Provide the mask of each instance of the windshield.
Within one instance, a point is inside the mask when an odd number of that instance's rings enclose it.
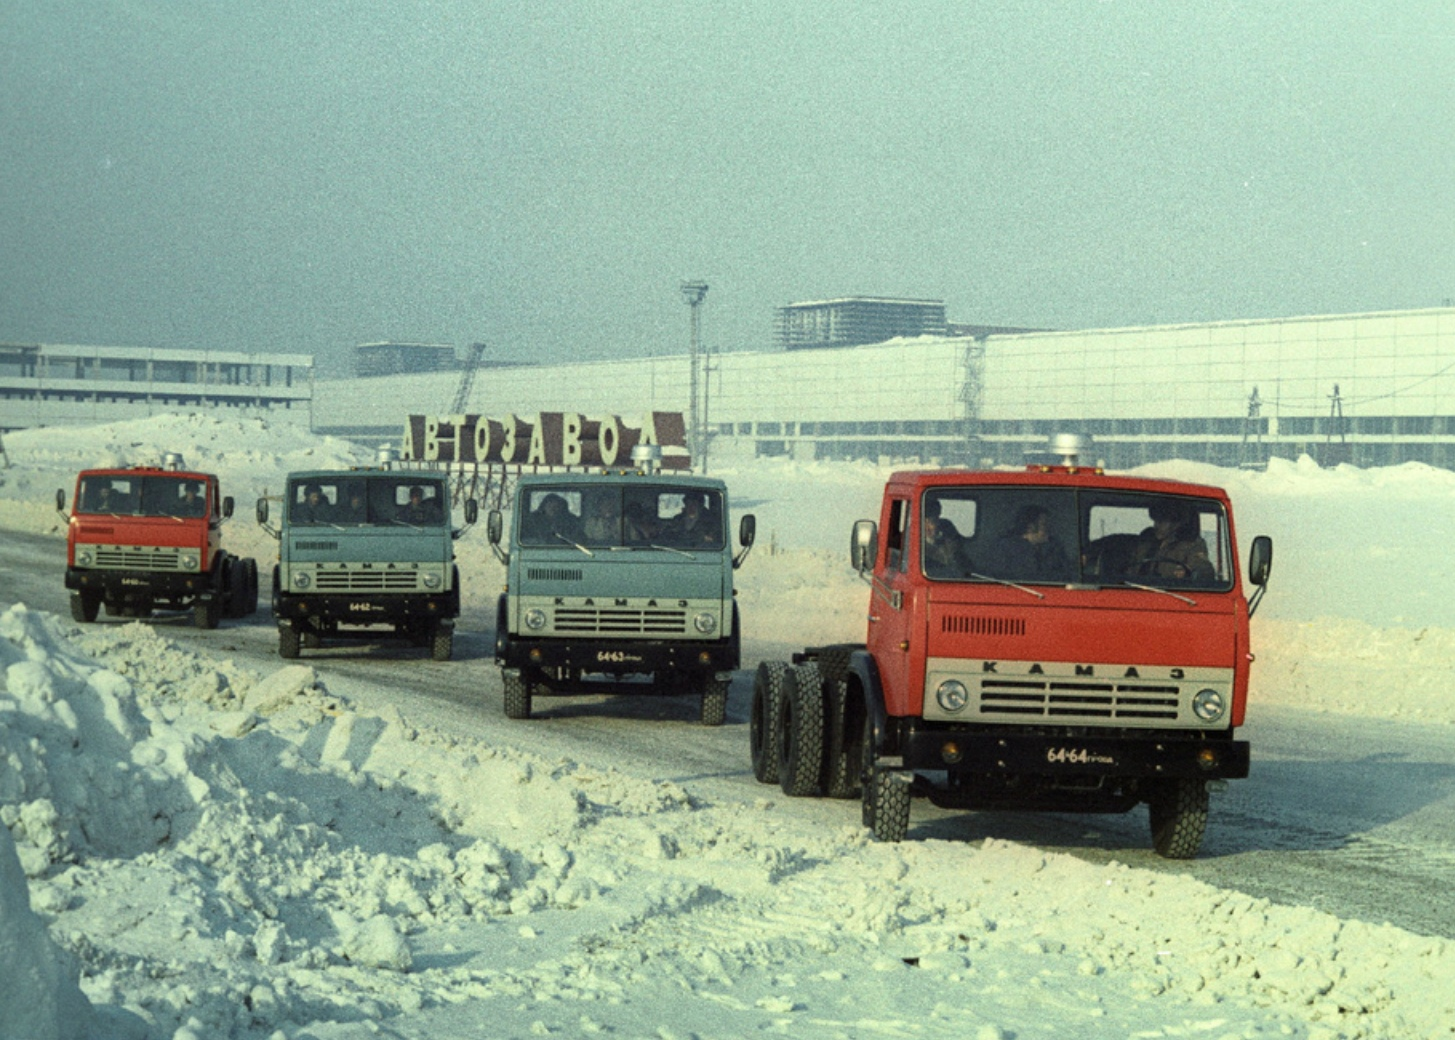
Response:
[[[654,485],[647,487],[623,485],[584,486],[578,485],[532,486],[521,497],[522,515],[518,518],[521,545],[558,545],[566,543],[592,547],[632,547],[661,546],[680,549],[720,550],[724,544],[724,523],[721,492],[710,489]]]
[[[206,487],[199,479],[152,475],[145,476],[123,475],[89,475],[82,478],[77,499],[77,511],[82,513],[160,517],[203,517],[208,515]]]
[[[1233,571],[1226,513],[1218,500],[1169,495],[1078,489],[1012,488],[950,488],[927,491],[922,502],[921,545],[923,571],[930,579],[956,581],[1006,581],[1021,584],[1131,584],[1167,588],[1226,590],[1231,587]]]
[[[442,526],[448,521],[449,512],[444,484],[437,479],[422,478],[417,474],[364,475],[358,474],[341,474],[334,477],[315,477],[291,481],[287,491],[289,522],[296,526]]]

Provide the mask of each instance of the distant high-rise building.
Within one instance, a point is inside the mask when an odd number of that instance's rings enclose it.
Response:
[[[894,338],[946,334],[947,328],[944,301],[868,297],[846,297],[829,300],[793,303],[777,309],[777,346],[783,350],[843,347],[883,342]]]
[[[354,349],[355,374],[360,377],[388,376],[403,374],[445,371],[460,367],[453,345],[389,342],[359,344]]]

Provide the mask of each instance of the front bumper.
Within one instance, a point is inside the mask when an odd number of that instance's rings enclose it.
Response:
[[[107,601],[146,599],[179,600],[207,595],[214,591],[214,576],[209,572],[166,572],[112,569],[98,569],[67,567],[63,584],[68,590],[99,593]]]
[[[525,639],[510,637],[497,641],[496,660],[502,667],[513,668],[537,667],[578,669],[589,674],[598,672],[621,675],[655,673],[666,671],[713,673],[736,670],[739,666],[739,652],[736,640],[693,641],[689,640],[615,641]]]
[[[272,606],[274,615],[278,620],[297,621],[313,620],[354,625],[383,624],[398,625],[430,619],[453,619],[459,615],[459,601],[457,592],[428,594],[422,593],[380,595],[306,594],[274,593]]]
[[[904,734],[900,744],[903,769],[987,775],[1060,777],[1081,776],[1202,779],[1236,779],[1248,776],[1250,756],[1248,741],[1193,739],[1135,734],[1065,736],[1034,734],[999,734],[985,731],[921,730]],[[894,760],[885,758],[882,763],[892,767]]]

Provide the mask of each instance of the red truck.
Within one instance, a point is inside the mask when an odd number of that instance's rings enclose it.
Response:
[[[1249,619],[1266,586],[1273,549],[1267,536],[1253,539],[1246,579],[1258,591],[1244,598],[1229,498],[1218,487],[1109,474],[1066,461],[1014,471],[945,470],[895,473],[885,487],[880,520],[854,524],[851,562],[871,584],[866,643],[809,648],[786,662],[762,662],[756,672],[749,729],[754,776],[795,796],[860,797],[864,823],[880,841],[907,837],[912,796],[924,795],[937,807],[1120,813],[1147,804],[1154,850],[1166,858],[1191,859],[1203,842],[1211,788],[1248,773],[1249,744],[1235,736],[1244,719],[1251,661]]]
[[[216,475],[183,470],[179,459],[170,459],[164,467],[97,468],[79,473],[68,523],[65,587],[71,591],[71,614],[77,622],[94,622],[103,605],[110,616],[149,617],[156,608],[190,610],[197,628],[217,628],[221,617],[244,618],[257,610],[258,578],[256,560],[234,556],[221,547],[221,523],[233,513],[233,499],[221,496]],[[65,516],[66,491],[57,490],[56,507]]]

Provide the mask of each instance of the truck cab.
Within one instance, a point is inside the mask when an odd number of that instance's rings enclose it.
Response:
[[[452,657],[454,622],[460,612],[460,584],[453,543],[476,519],[477,507],[473,498],[464,502],[465,527],[452,528],[450,488],[443,474],[378,467],[333,471],[298,471],[289,474],[281,497],[277,528],[272,525],[269,498],[257,502],[257,522],[279,540],[279,558],[272,581],[272,609],[279,631],[279,656],[297,659],[303,646],[319,647],[326,638],[370,639],[386,628],[416,645],[429,647],[434,661]]]
[[[57,491],[56,505],[67,521],[67,565],[64,586],[71,591],[71,611],[76,622],[94,622],[103,607],[110,616],[148,617],[157,609],[191,610],[197,628],[216,628],[222,617],[244,618],[256,610],[258,591],[257,566],[252,559],[235,557],[222,547],[222,525],[233,513],[233,499],[222,496],[216,475],[182,469],[179,461],[171,465],[89,469],[79,472],[68,512],[65,490]]]
[[[523,475],[515,486],[508,533],[502,513],[492,512],[488,522],[489,538],[507,567],[507,586],[498,603],[496,659],[502,670],[507,718],[529,718],[535,695],[558,693],[655,693],[700,695],[702,723],[716,726],[724,721],[729,680],[740,662],[740,624],[732,580],[753,542],[754,519],[744,515],[739,524],[740,551],[735,555],[728,534],[729,496],[723,481],[700,476],[633,471]]]
[[[879,519],[854,525],[850,561],[869,582],[867,635],[863,646],[809,649],[789,668],[761,668],[755,687],[755,768],[761,780],[772,727],[781,750],[776,767],[795,793],[810,793],[833,777],[857,776],[858,784],[837,783],[838,795],[861,794],[864,821],[880,837],[898,841],[907,833],[911,795],[951,808],[1118,812],[1147,804],[1155,851],[1172,859],[1195,856],[1206,828],[1209,788],[1248,775],[1249,745],[1236,735],[1245,718],[1252,659],[1248,624],[1271,567],[1271,542],[1254,538],[1247,574],[1240,572],[1231,504],[1222,489],[1198,484],[1106,474],[1097,469],[1062,465],[1029,467],[1025,472],[945,470],[894,473],[886,484]],[[1249,604],[1243,581],[1260,588]]]

